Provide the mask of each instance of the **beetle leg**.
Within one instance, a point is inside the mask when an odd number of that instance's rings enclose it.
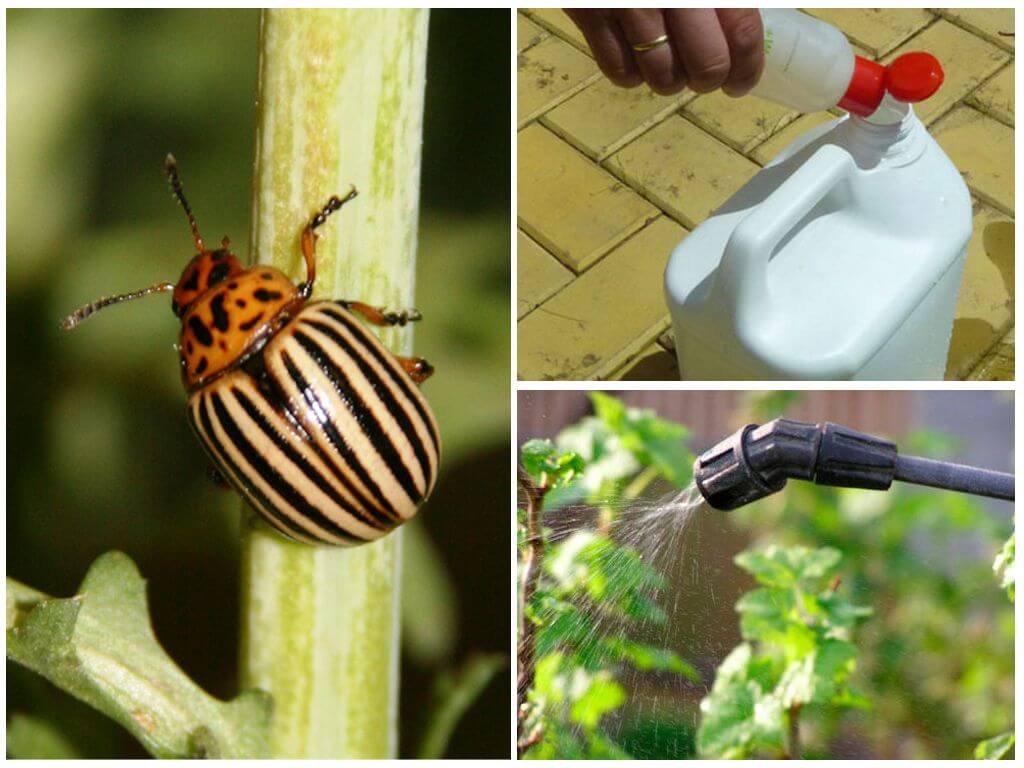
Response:
[[[413,381],[417,384],[421,384],[431,376],[434,372],[433,366],[423,358],[394,356]]]
[[[408,323],[422,320],[422,314],[416,309],[397,311],[388,311],[384,308],[376,308],[362,302],[354,301],[340,301],[339,303],[347,309],[358,314],[371,324],[379,326],[404,326]]]
[[[316,231],[326,220],[328,216],[340,209],[343,205],[356,197],[358,193],[354,185],[344,197],[332,196],[324,206],[313,217],[302,232],[301,244],[307,275],[306,279],[299,287],[300,295],[307,299],[311,295],[316,276],[315,245],[317,236]]]

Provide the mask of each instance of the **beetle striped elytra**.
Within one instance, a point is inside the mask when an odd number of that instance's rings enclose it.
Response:
[[[309,301],[316,276],[315,245],[318,227],[357,195],[355,188],[343,197],[332,197],[302,230],[301,247],[308,276],[298,287],[276,268],[260,265],[244,268],[224,238],[219,249],[207,250],[181,186],[174,158],[168,154],[165,167],[173,192],[186,214],[197,253],[185,267],[177,283],[159,283],[143,290],[96,300],[73,312],[61,324],[68,331],[104,307],[160,292],[172,292],[172,309],[182,322],[179,345],[182,379],[188,397],[187,418],[218,473],[282,534],[307,543],[352,545],[374,540],[413,516],[434,487],[441,445],[436,422],[418,387],[434,370],[424,359],[394,356],[356,317],[377,326],[403,325],[421,319],[417,310],[391,312],[356,301]]]

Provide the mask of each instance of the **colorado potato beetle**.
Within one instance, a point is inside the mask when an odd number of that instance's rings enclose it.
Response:
[[[311,544],[354,545],[377,539],[413,516],[434,487],[441,445],[436,422],[418,387],[434,371],[424,359],[393,356],[356,316],[376,326],[400,326],[421,319],[418,311],[386,311],[358,301],[310,301],[316,275],[315,245],[319,226],[357,195],[354,187],[343,197],[332,196],[301,231],[301,246],[307,279],[297,286],[273,266],[243,267],[224,237],[220,248],[207,250],[181,186],[174,157],[168,154],[164,167],[174,195],[185,211],[196,251],[176,284],[160,283],[136,292],[104,298],[81,307],[61,324],[68,331],[102,308],[155,293],[172,292],[172,309],[181,322],[178,348],[189,423],[219,474],[283,535]]]

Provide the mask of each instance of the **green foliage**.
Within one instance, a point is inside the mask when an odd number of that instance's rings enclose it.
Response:
[[[792,720],[805,706],[834,707],[862,706],[865,702],[849,688],[849,679],[854,670],[857,653],[851,634],[856,623],[871,614],[871,609],[853,604],[836,588],[841,554],[832,548],[769,547],[762,551],[746,551],[736,556],[736,564],[753,575],[761,586],[745,594],[736,605],[744,640],[720,666],[711,692],[701,704],[702,720],[698,735],[698,746],[702,757],[735,759],[765,755],[793,756],[783,734],[797,727]]]
[[[975,759],[990,759],[994,760],[1007,759],[1012,759],[1015,742],[1015,736],[1013,732],[1007,732],[979,743],[975,750],[974,755]]]
[[[229,758],[266,756],[270,699],[260,692],[248,691],[228,703],[215,700],[196,686],[160,647],[150,624],[144,581],[129,557],[114,551],[99,558],[90,569],[77,595],[66,599],[51,598],[9,580],[7,610],[7,657],[42,675],[61,688],[108,715],[130,731],[155,757],[196,757]],[[19,739],[23,750],[31,737],[39,749],[52,752],[64,749],[41,728],[21,724]]]
[[[526,607],[527,619],[536,625],[536,671],[533,689],[527,694],[531,707],[526,732],[540,734],[540,739],[524,756],[534,759],[625,759],[633,756],[602,727],[609,717],[628,704],[628,693],[620,678],[627,671],[660,673],[680,679],[699,681],[698,672],[675,651],[645,642],[640,636],[647,629],[665,626],[668,619],[659,599],[665,578],[635,550],[615,540],[607,525],[598,524],[596,530],[580,529],[555,542],[546,526],[544,563],[531,603]],[[607,394],[592,393],[596,415],[566,429],[554,441],[532,440],[522,445],[522,466],[537,480],[547,478],[550,490],[545,497],[545,523],[554,525],[560,508],[573,501],[585,500],[602,507],[606,516],[657,478],[677,486],[689,483],[693,458],[686,448],[687,430],[648,411],[628,408]],[[525,545],[521,514],[520,547]]]
[[[459,720],[469,709],[502,668],[506,667],[507,658],[500,654],[474,654],[456,669],[447,672],[441,676],[435,684],[434,699],[431,715],[416,755],[420,759],[443,759],[446,746]]]
[[[1000,580],[1001,586],[1006,590],[1010,601],[1015,601],[1015,536],[1011,534],[994,560],[993,568]]]
[[[1014,627],[1012,608],[993,586],[991,559],[1010,533],[1009,523],[968,495],[915,488],[896,483],[886,494],[790,482],[786,491],[731,513],[729,519],[761,546],[806,544],[837,549],[843,554],[844,587],[854,601],[875,606],[868,630],[859,634],[857,687],[864,698],[872,703],[871,715],[850,709],[843,716],[811,711],[800,715],[820,744],[855,736],[864,753],[891,757],[893,744],[901,744],[901,758],[969,758],[979,740],[1013,727]],[[932,457],[949,456],[959,441],[935,431],[921,431],[898,439],[902,451]],[[768,419],[784,414],[777,412],[762,414]],[[1012,563],[1012,543],[1006,562]]]

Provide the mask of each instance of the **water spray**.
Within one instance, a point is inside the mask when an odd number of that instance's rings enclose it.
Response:
[[[1014,475],[950,462],[900,455],[895,443],[829,422],[815,424],[780,418],[763,425],[749,424],[698,457],[694,467],[695,483],[709,505],[719,510],[729,511],[780,491],[791,478],[810,481],[826,486],[880,490],[889,490],[893,480],[1004,500],[1014,500]]]

